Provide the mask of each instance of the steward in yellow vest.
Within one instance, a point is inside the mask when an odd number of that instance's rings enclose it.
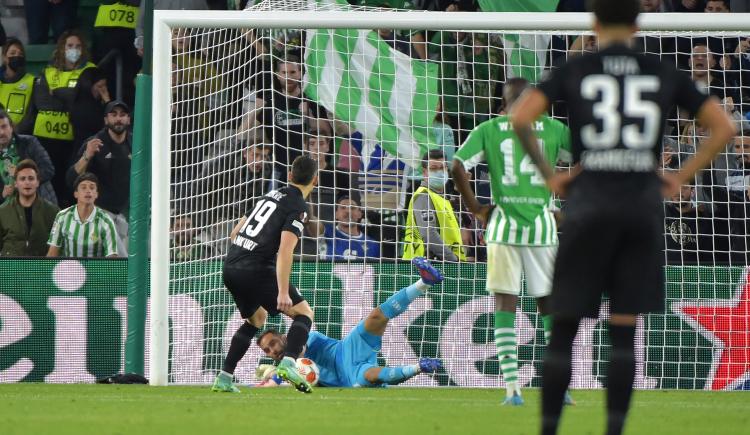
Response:
[[[14,38],[10,38],[3,47],[3,53],[2,60],[3,65],[0,69],[0,108],[3,108],[8,114],[14,125],[18,126],[29,113],[29,108],[32,98],[34,80],[34,76],[25,72],[25,50],[23,44],[18,40]]]
[[[448,178],[446,162],[441,150],[431,150],[425,157],[422,164],[424,175],[424,182],[414,193],[409,203],[404,239],[404,252],[402,258],[408,260],[418,256],[449,261],[466,261],[466,256],[462,244],[461,231],[452,206],[448,200],[442,195]]]

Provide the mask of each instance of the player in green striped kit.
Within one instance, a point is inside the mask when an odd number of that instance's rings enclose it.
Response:
[[[485,239],[487,243],[487,288],[495,297],[495,325],[494,336],[501,368],[506,385],[506,398],[503,404],[522,405],[523,401],[518,381],[517,342],[514,326],[516,308],[521,288],[521,271],[525,273],[529,295],[536,298],[547,340],[552,323],[547,304],[550,293],[558,240],[556,222],[551,208],[552,197],[536,167],[523,149],[512,129],[509,116],[503,115],[484,122],[475,128],[454,156],[453,169],[454,183],[470,211],[487,224]],[[534,127],[545,156],[553,167],[559,159],[568,159],[571,151],[570,132],[565,124],[546,116],[538,119]],[[466,171],[483,162],[487,162],[490,172],[493,206],[480,204],[470,187]],[[504,107],[509,108],[529,84],[524,78],[514,78],[507,81],[503,90]],[[570,397],[566,395],[566,402],[572,403]]]

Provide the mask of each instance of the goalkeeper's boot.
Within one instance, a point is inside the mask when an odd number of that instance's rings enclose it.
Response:
[[[288,382],[292,385],[299,391],[305,393],[312,393],[312,386],[300,375],[297,369],[296,364],[294,359],[290,357],[284,357],[277,367],[277,375],[282,379]]]
[[[507,396],[501,405],[520,406],[524,405],[524,401],[521,396],[518,392],[514,392],[512,396]]]
[[[438,371],[438,370],[442,368],[442,363],[439,359],[429,358],[419,358],[419,368],[422,373],[434,373]]]
[[[431,285],[435,285],[443,281],[444,278],[441,272],[430,264],[430,263],[426,258],[422,257],[416,257],[412,259],[412,263],[419,271],[420,277],[425,284]]]
[[[221,371],[216,377],[212,387],[212,391],[217,392],[224,392],[239,393],[240,391],[234,384],[232,375],[223,371]]]
[[[564,405],[573,406],[577,405],[575,401],[570,394],[569,390],[566,390],[564,397]]]

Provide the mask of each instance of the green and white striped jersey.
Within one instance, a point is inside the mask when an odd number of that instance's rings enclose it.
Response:
[[[525,246],[548,246],[557,244],[557,230],[554,218],[550,209],[552,198],[543,178],[523,148],[514,132],[508,116],[500,116],[481,123],[473,130],[454,157],[463,163],[464,168],[468,170],[480,163],[487,162],[489,169],[493,202],[498,206],[493,210],[486,232],[486,241],[490,243],[500,243]],[[558,160],[566,160],[570,158],[571,145],[569,129],[565,124],[546,116],[542,116],[532,126],[539,140],[539,144],[548,162],[554,166]]]
[[[70,257],[103,257],[117,254],[117,235],[114,223],[108,214],[97,206],[85,222],[80,219],[76,204],[59,212],[56,217],[48,241],[48,245],[59,247],[61,256]]]

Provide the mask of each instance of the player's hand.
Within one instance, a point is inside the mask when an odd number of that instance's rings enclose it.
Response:
[[[487,224],[491,214],[493,207],[492,205],[481,205],[478,210],[474,213],[477,219],[481,222],[485,224]]]
[[[572,180],[577,176],[580,171],[580,169],[573,168],[570,172],[558,172],[548,179],[547,180],[547,185],[550,191],[556,195],[560,197],[565,197],[569,185]]]
[[[87,158],[89,159],[93,158],[96,153],[98,153],[103,145],[103,142],[98,138],[94,138],[88,141],[86,145],[86,149],[84,153]]]
[[[291,308],[292,306],[292,301],[289,295],[287,294],[282,294],[280,293],[277,298],[277,309],[281,312],[285,312]]]
[[[671,198],[675,196],[680,190],[681,184],[676,174],[671,172],[661,172],[662,183],[662,194],[664,198]]]

